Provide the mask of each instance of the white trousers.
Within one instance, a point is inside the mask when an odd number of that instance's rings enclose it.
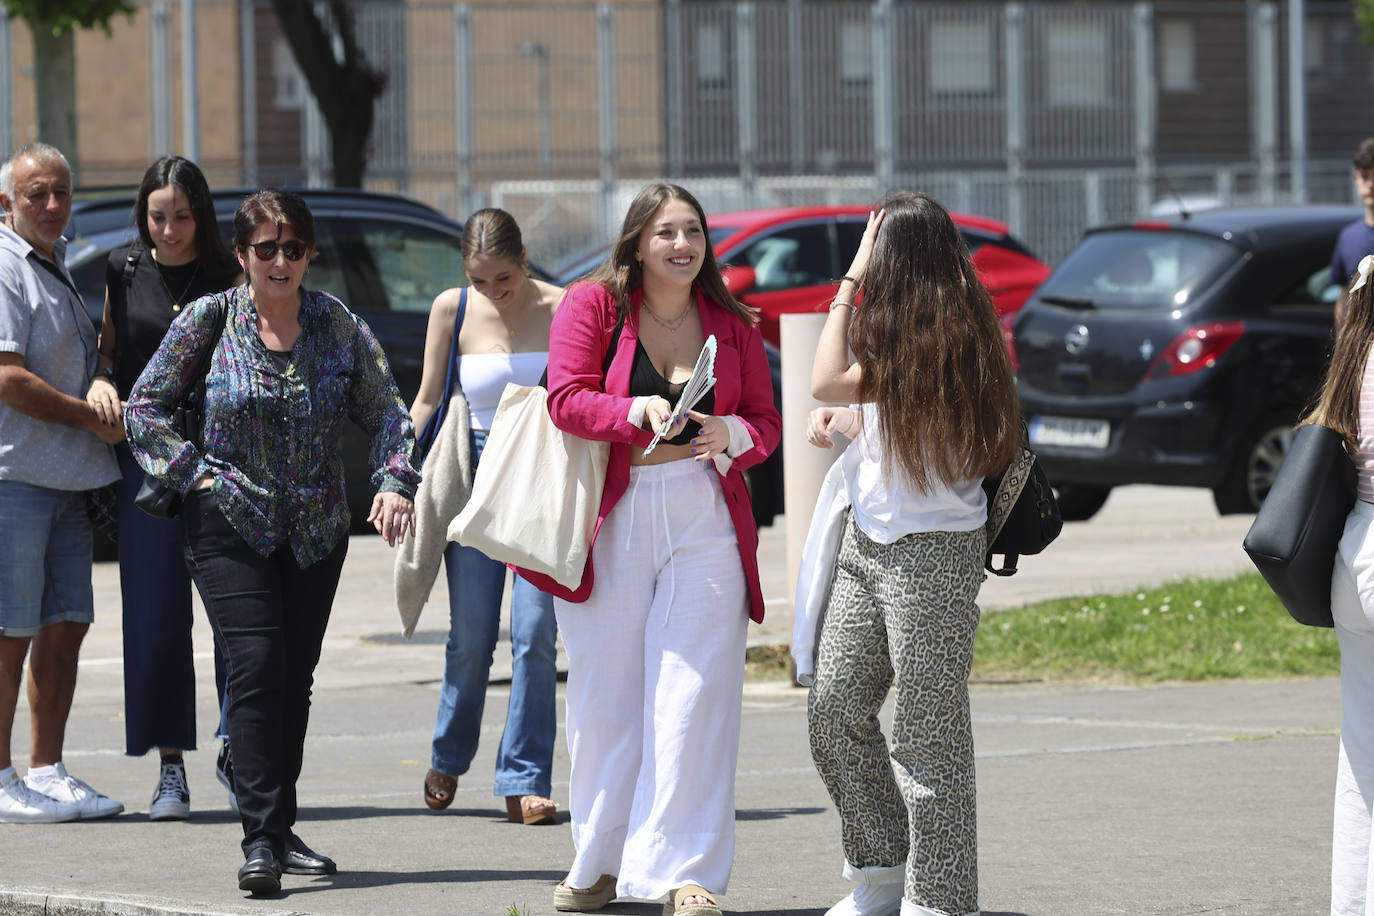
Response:
[[[1374,816],[1374,535],[1374,505],[1359,501],[1348,516],[1333,573],[1332,613],[1341,653],[1342,717],[1334,810],[1331,914],[1343,916],[1374,916],[1374,857],[1371,853],[1371,826]]]
[[[569,798],[575,856],[567,881],[570,886],[588,888],[603,874],[618,875],[617,896],[654,900],[685,884],[698,884],[717,894],[726,891],[733,860],[735,773],[739,741],[747,610],[747,589],[735,534],[715,470],[710,463],[686,460],[632,469],[628,491],[603,522],[593,549],[595,585],[588,601],[578,604],[555,599],[555,612],[569,660],[566,721],[571,763]]]

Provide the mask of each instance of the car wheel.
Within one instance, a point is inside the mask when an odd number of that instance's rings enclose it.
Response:
[[[1222,514],[1254,513],[1268,493],[1291,444],[1295,432],[1288,417],[1278,418],[1271,417],[1257,427],[1258,431],[1249,436],[1239,453],[1228,478],[1212,491],[1217,511]]]
[[[1098,486],[1077,484],[1055,485],[1056,497],[1063,521],[1085,521],[1093,517],[1102,507],[1106,501],[1112,488],[1108,486]]]

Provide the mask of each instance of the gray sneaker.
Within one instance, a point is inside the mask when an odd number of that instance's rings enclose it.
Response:
[[[80,819],[97,819],[117,815],[125,809],[123,804],[102,794],[83,781],[68,774],[63,763],[59,761],[54,766],[55,773],[46,779],[35,778],[30,770],[23,780],[30,790],[43,794],[62,803],[76,806]]]
[[[80,810],[76,805],[65,803],[33,791],[12,771],[10,778],[0,783],[0,823],[56,823],[77,820],[80,816]]]
[[[189,791],[183,761],[179,758],[171,760],[162,760],[160,767],[160,777],[149,808],[149,819],[153,821],[172,820],[185,820],[190,816]]]

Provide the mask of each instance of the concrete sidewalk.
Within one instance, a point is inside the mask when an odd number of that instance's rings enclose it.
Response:
[[[26,827],[0,825],[0,913],[509,914],[552,914],[551,892],[572,858],[565,813],[556,827],[509,825],[489,786],[508,690],[494,671],[480,752],[449,811],[428,812],[420,796],[437,699],[447,615],[441,582],[412,641],[401,641],[390,597],[390,553],[377,538],[354,538],[318,676],[301,793],[300,833],[307,843],[339,860],[341,874],[326,878],[286,877],[281,897],[253,901],[235,887],[240,829],[213,774],[213,742],[187,757],[194,814],[186,823],[151,823],[145,815],[158,770],[155,760],[123,757],[123,699],[116,569],[97,567],[98,620],[86,644],[65,758],[70,770],[126,804],[126,813],[112,821]],[[985,914],[1314,913],[1327,909],[1331,794],[1340,710],[1335,680],[1127,688],[975,683],[973,701],[978,760],[981,903]],[[737,777],[738,829],[734,876],[721,901],[727,912],[818,916],[844,893],[837,817],[810,761],[805,734],[805,691],[775,682],[751,682],[745,691],[743,739]],[[1204,531],[1176,525],[1168,542],[1173,562],[1163,567],[1140,538],[1141,508],[1179,492],[1142,488],[1089,526],[1070,526],[1052,560],[1025,561],[1023,574],[984,589],[988,607],[1059,594],[1138,585],[1182,574],[1226,573],[1245,566],[1238,535],[1249,521],[1196,514]],[[786,642],[788,628],[780,528],[766,530],[761,555],[771,616],[751,642]],[[204,653],[198,710],[207,736],[215,719],[208,653]],[[568,760],[560,734],[553,796],[566,803]],[[658,916],[661,904],[625,902],[607,909],[631,916]],[[29,719],[22,701],[14,733],[21,750]],[[209,649],[208,627],[197,622],[197,645]]]

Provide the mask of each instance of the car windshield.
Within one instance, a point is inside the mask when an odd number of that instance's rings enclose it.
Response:
[[[1139,309],[1170,309],[1182,306],[1220,274],[1224,268],[1242,255],[1239,250],[1223,241],[1193,232],[1162,231],[1151,229],[1125,229],[1090,234],[1064,260],[1036,293],[1040,301],[1080,308]]]

